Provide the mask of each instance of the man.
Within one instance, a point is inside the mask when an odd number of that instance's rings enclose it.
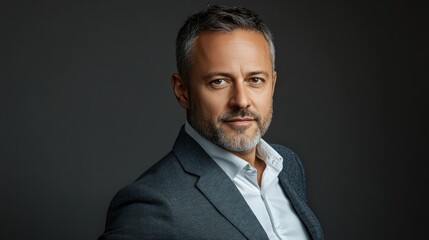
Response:
[[[179,134],[172,151],[147,171],[135,182],[121,190],[113,199],[109,209],[105,232],[99,240],[122,239],[324,239],[319,223],[308,206],[305,194],[305,182],[303,168],[297,156],[287,148],[279,145],[269,145],[261,138],[267,130],[272,118],[272,100],[277,76],[274,70],[274,47],[270,31],[255,13],[243,8],[210,6],[201,12],[189,17],[179,32],[176,44],[178,73],[172,75],[172,86],[178,102],[187,111],[187,121]]]

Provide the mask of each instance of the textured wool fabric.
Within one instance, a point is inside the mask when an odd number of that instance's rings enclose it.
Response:
[[[226,174],[182,128],[171,153],[169,153],[134,182],[117,193],[110,205],[107,218],[105,232],[98,240],[131,239],[268,239],[266,233],[234,184]],[[321,226],[307,204],[305,193],[305,182],[303,168],[297,156],[287,148],[279,145],[271,145],[283,158],[283,169],[279,176],[280,183],[298,215],[305,225],[312,239],[324,239]]]

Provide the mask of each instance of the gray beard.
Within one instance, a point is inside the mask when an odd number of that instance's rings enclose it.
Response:
[[[242,117],[249,116],[254,118],[258,126],[251,136],[246,136],[245,132],[250,126],[237,126],[232,128],[236,133],[232,136],[228,136],[221,128],[216,126],[212,120],[206,119],[200,114],[195,105],[191,103],[188,113],[188,122],[197,132],[210,141],[219,146],[231,152],[244,152],[256,147],[260,140],[267,130],[272,120],[272,105],[269,114],[266,119],[261,119],[260,115],[245,109],[241,109],[221,116],[216,120],[220,124],[228,118],[240,116]]]

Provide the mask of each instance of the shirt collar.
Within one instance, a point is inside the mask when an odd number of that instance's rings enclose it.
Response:
[[[245,166],[250,165],[248,162],[230,152],[219,146],[211,142],[202,136],[187,122],[185,124],[185,130],[207,153],[223,170],[232,180],[236,177]],[[257,157],[263,160],[268,165],[274,168],[278,173],[282,170],[283,166],[283,158],[267,143],[261,138],[257,146]]]

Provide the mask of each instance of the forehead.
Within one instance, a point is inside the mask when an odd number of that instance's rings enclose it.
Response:
[[[262,33],[253,30],[239,29],[231,31],[211,31],[201,32],[196,39],[194,43],[193,54],[194,61],[193,68],[200,68],[209,67],[229,69],[236,67],[261,68],[272,68],[269,47],[267,41]],[[223,69],[215,69],[219,71]]]

